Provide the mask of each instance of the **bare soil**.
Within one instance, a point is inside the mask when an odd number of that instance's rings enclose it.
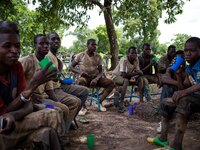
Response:
[[[89,111],[86,116],[90,123],[85,124],[78,122],[79,128],[76,130],[70,130],[70,143],[69,150],[87,150],[87,135],[90,133],[94,134],[95,138],[95,143],[94,150],[114,150],[112,149],[119,150],[152,150],[159,147],[155,145],[147,144],[146,138],[150,136],[153,137],[159,136],[156,130],[159,125],[157,124],[160,120],[160,116],[155,113],[153,106],[155,106],[159,103],[158,97],[154,96],[153,103],[143,103],[138,105],[136,109],[136,113],[129,117],[127,107],[125,113],[118,113],[116,107],[114,106],[107,108],[107,112],[98,112],[96,108],[87,104]],[[184,150],[200,150],[200,115],[195,115],[189,123],[184,139]],[[172,142],[174,135],[175,127],[175,123],[172,123],[169,135],[169,141]]]

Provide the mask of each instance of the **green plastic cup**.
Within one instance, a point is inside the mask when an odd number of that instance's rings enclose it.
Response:
[[[48,63],[51,62],[51,61],[49,57],[46,57],[40,61],[39,64],[41,68],[45,68]],[[52,64],[48,69],[51,70],[56,67]]]
[[[87,145],[88,149],[93,149],[94,147],[95,137],[94,139],[94,134],[88,134],[87,137]]]

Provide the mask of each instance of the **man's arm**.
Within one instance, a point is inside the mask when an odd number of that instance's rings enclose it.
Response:
[[[58,62],[58,70],[61,74],[62,73],[63,67],[63,63],[60,59],[56,57]]]
[[[52,81],[48,81],[45,85],[45,90],[46,94],[50,97],[48,98],[55,101],[58,101],[57,97],[54,91],[53,81],[52,83]]]
[[[71,71],[78,74],[81,74],[81,71],[75,67],[79,64],[74,60],[73,60],[69,68],[70,70]]]
[[[169,76],[161,75],[161,79],[162,83],[169,84],[171,85],[178,86],[178,81],[171,78]]]
[[[79,69],[78,69],[75,67],[79,64],[74,60],[73,60],[69,68],[70,70],[71,71],[77,74],[80,74],[81,77],[89,77],[89,75],[88,74],[84,72]]]
[[[173,96],[172,97],[173,100],[176,104],[180,99],[181,98],[185,96],[189,95],[200,90],[200,84],[195,84],[197,85],[194,85],[190,87],[183,90],[181,90],[174,92]]]
[[[139,76],[143,75],[142,71],[139,71],[131,73],[121,72],[121,76],[124,78],[130,79],[130,78],[135,76]]]
[[[22,108],[15,111],[9,112],[9,114],[11,114],[14,118],[16,120],[21,120],[22,119],[27,115],[33,111],[33,109],[32,102],[28,102],[24,103],[24,104]]]
[[[188,88],[187,88],[184,90],[183,90],[186,95],[188,95],[198,91],[200,91],[200,84],[197,84],[192,86]]]
[[[102,65],[100,65],[98,66],[99,74],[91,81],[90,86],[92,87],[96,86],[96,85],[99,80],[103,75],[103,71],[102,67],[103,69]]]
[[[178,87],[179,90],[185,89],[185,87],[183,83],[184,83],[185,75],[185,73],[183,72],[175,72],[171,70],[168,68],[165,74],[161,74],[161,82],[167,84],[173,85]],[[171,74],[174,74],[174,72],[176,76],[176,80],[171,78]]]
[[[21,108],[22,106],[23,108],[24,102],[21,98],[22,97],[26,99],[27,100],[28,100],[37,87],[42,84],[50,80],[54,80],[55,78],[56,73],[57,75],[57,69],[48,70],[48,69],[52,63],[50,61],[50,64],[49,62],[45,68],[40,70],[36,72],[31,80],[23,92],[21,92],[19,96],[10,103],[7,108],[7,112],[10,112],[15,111]]]
[[[33,111],[32,103],[31,102],[28,102],[24,103],[23,107],[15,111],[14,111],[7,113],[6,113],[1,116],[0,117],[2,119],[6,122],[4,128],[2,129],[0,129],[0,134],[10,134],[15,128],[15,121],[21,120],[22,119],[27,115]]]
[[[98,83],[98,81],[103,75],[103,66],[101,65],[98,66],[99,74],[97,75],[98,76],[93,79],[94,81],[94,79],[97,80]]]
[[[57,97],[54,91],[55,90],[49,90],[45,91],[49,97],[49,99],[54,100],[56,103],[58,101]]]
[[[150,62],[148,65],[141,69],[143,72],[144,72],[153,66],[154,63],[151,59]]]

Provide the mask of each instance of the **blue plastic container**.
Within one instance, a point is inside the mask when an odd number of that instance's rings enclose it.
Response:
[[[177,71],[181,65],[184,61],[184,60],[185,59],[180,56],[176,56],[175,63],[171,65],[173,66],[169,67],[174,71]]]
[[[45,104],[45,108],[47,108],[54,109],[54,105],[52,104]]]
[[[133,105],[129,105],[128,108],[128,113],[129,115],[133,115],[134,111],[134,109]]]
[[[73,83],[73,79],[71,78],[65,78],[59,81],[63,84],[65,84],[69,85]]]

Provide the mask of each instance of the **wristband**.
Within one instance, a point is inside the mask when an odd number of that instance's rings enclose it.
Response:
[[[21,92],[20,96],[20,100],[23,102],[29,102],[30,100],[30,98],[28,98],[28,99],[23,96]]]

